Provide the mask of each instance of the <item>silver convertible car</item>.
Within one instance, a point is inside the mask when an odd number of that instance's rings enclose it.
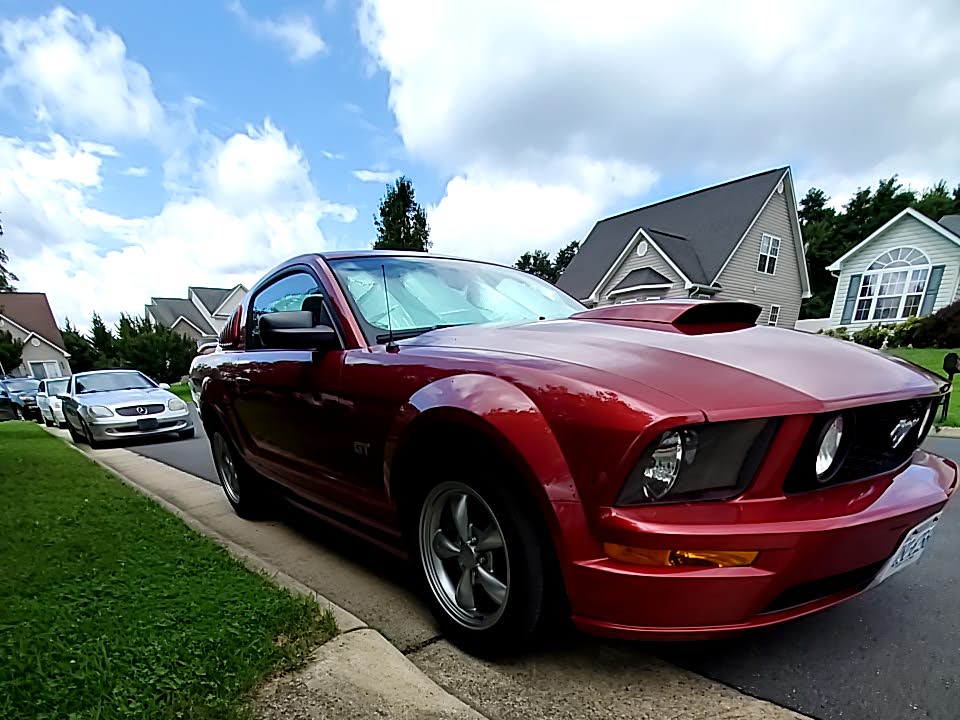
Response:
[[[170,433],[175,433],[182,439],[194,437],[194,427],[187,405],[169,390],[167,384],[158,384],[140,372],[133,370],[103,370],[75,374],[70,378],[66,392],[62,397],[62,406],[68,429],[74,442],[85,442],[94,447],[104,442]]]

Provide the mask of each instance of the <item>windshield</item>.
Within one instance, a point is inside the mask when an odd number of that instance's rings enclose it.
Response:
[[[146,389],[156,387],[154,383],[137,371],[118,371],[75,376],[76,394],[83,394],[131,389]]]
[[[15,393],[35,392],[39,386],[39,381],[31,378],[26,378],[24,379],[7,380],[3,383],[10,393]]]
[[[67,388],[68,378],[57,380],[47,380],[47,393],[49,396],[53,396],[65,393]]]
[[[389,297],[389,323],[397,337],[406,337],[438,327],[495,322],[517,322],[565,318],[584,309],[582,305],[548,283],[534,276],[512,269],[478,262],[433,258],[385,256],[333,260],[330,264],[371,342],[384,342],[388,324],[387,301]],[[384,272],[387,288],[384,292]]]

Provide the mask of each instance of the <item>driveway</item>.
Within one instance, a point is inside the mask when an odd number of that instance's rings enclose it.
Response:
[[[283,523],[313,547],[309,552],[331,564],[330,576],[321,580],[334,586],[329,597],[377,627],[434,678],[486,712],[503,717],[627,717],[638,676],[649,671],[651,654],[756,696],[816,718],[876,718],[894,720],[910,717],[955,720],[960,687],[960,568],[954,559],[960,542],[960,502],[951,504],[919,566],[893,577],[882,586],[834,609],[776,628],[752,632],[727,641],[674,644],[613,643],[582,636],[566,637],[546,651],[494,666],[462,655],[444,643],[438,645],[432,623],[407,587],[405,568],[377,551],[291,511],[284,514]],[[216,483],[216,477],[206,440],[201,433],[191,441],[157,442],[129,449]],[[960,462],[960,439],[928,439],[927,448]]]

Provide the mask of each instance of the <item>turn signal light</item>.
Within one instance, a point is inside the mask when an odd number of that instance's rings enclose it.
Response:
[[[750,566],[760,554],[756,551],[705,551],[644,549],[610,543],[604,543],[604,550],[610,558],[623,562],[633,564],[667,567],[727,567]]]

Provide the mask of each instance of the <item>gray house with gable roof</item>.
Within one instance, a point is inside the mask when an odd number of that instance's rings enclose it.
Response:
[[[233,311],[246,295],[247,288],[239,284],[232,288],[188,287],[188,298],[175,298],[153,297],[150,304],[145,305],[145,313],[150,319],[200,343],[216,340]]]
[[[782,167],[679,196],[598,221],[556,285],[589,306],[689,297],[749,301],[764,308],[758,322],[792,329],[798,319],[801,301],[810,295],[809,279],[797,212],[796,197],[790,167]]]

